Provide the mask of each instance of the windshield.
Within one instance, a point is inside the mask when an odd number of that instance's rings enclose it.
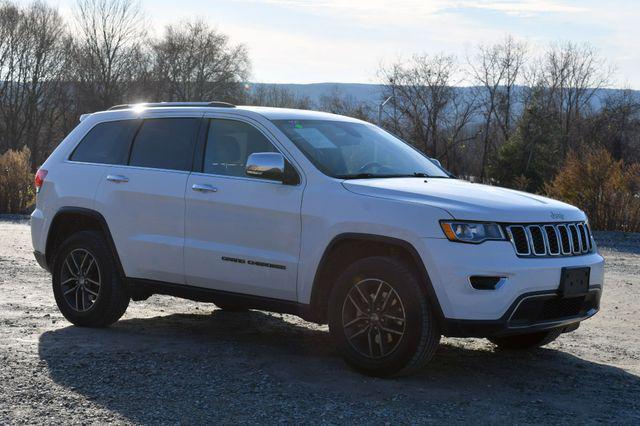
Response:
[[[361,123],[320,120],[273,120],[274,124],[289,137],[314,165],[324,173],[332,177],[346,179],[388,177],[449,177],[446,173],[421,153],[404,142],[376,126]]]

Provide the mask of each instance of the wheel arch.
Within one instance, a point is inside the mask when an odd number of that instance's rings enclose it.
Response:
[[[311,320],[321,323],[327,323],[327,304],[330,292],[338,275],[344,268],[357,259],[371,256],[384,255],[402,259],[415,269],[425,294],[434,310],[435,318],[441,323],[445,318],[426,268],[418,252],[410,242],[400,239],[383,235],[356,233],[343,233],[334,237],[325,249],[315,273],[309,306]]]
[[[54,259],[57,248],[70,236],[75,233],[81,231],[95,231],[102,234],[108,246],[114,255],[119,274],[122,278],[126,277],[114,242],[108,225],[104,217],[97,211],[91,209],[79,207],[62,207],[56,213],[48,230],[45,248],[45,261],[50,271],[53,266]]]

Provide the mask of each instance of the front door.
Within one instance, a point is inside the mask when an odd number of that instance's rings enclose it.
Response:
[[[202,166],[189,176],[186,194],[185,247],[185,271],[187,284],[227,291],[287,300],[296,300],[296,280],[300,246],[302,185],[292,186],[264,179],[248,177],[245,173],[245,166],[248,155],[257,152],[273,152],[278,150],[266,135],[252,123],[236,120],[212,118],[206,124],[208,128]]]

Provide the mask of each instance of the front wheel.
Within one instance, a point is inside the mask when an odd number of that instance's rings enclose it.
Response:
[[[557,339],[562,333],[562,329],[551,329],[551,330],[533,333],[521,334],[502,337],[494,337],[487,339],[502,349],[511,350],[525,350],[543,346]]]
[[[369,257],[357,261],[347,268],[339,277],[331,293],[329,300],[329,328],[340,352],[348,364],[364,374],[381,377],[386,377],[411,374],[424,366],[432,358],[440,339],[440,333],[431,306],[415,272],[401,261],[387,257]]]

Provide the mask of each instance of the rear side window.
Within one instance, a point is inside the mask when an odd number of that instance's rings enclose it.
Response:
[[[123,165],[127,163],[130,143],[136,130],[140,123],[139,119],[107,122],[98,124],[89,131],[71,155],[70,160],[73,161],[94,163]]]
[[[163,118],[161,119],[148,119],[144,121],[134,141],[129,164],[133,166],[186,171],[191,170],[195,138],[199,122],[199,118]]]

